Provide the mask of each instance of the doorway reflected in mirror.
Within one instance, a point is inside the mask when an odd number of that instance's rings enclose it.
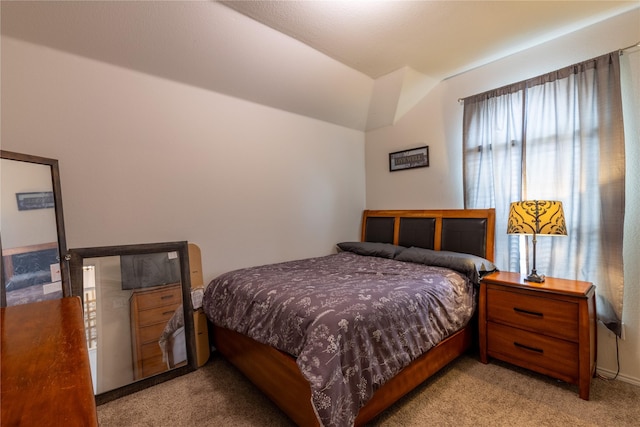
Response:
[[[91,368],[91,372],[94,394],[98,394],[97,387],[97,347],[98,339],[97,316],[97,305],[95,283],[95,266],[89,265],[83,267],[83,280],[84,286],[83,293],[84,319],[86,340]]]

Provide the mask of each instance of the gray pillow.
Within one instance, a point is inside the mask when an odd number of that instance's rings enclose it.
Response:
[[[497,267],[490,261],[481,257],[473,255],[447,251],[438,251],[414,247],[399,252],[395,257],[396,260],[450,268],[463,274],[467,277],[474,283],[478,284],[483,277],[488,274],[493,272],[498,271]]]
[[[400,252],[406,248],[388,243],[368,242],[342,242],[337,244],[340,250],[355,253],[360,255],[387,258],[392,259]]]

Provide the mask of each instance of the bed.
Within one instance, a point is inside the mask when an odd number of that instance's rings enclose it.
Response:
[[[60,279],[56,277],[54,272],[60,268],[57,242],[45,243],[2,250],[2,262],[6,293],[7,305],[14,305],[40,301],[62,297],[62,289]]]
[[[161,349],[163,358],[163,362],[167,364],[167,369],[172,369],[176,367],[181,366],[187,363],[186,343],[185,338],[184,315],[183,305],[181,303],[175,310],[173,315],[166,324],[160,337],[158,343]]]
[[[298,425],[350,426],[364,424],[468,349],[475,334],[474,316],[478,281],[482,275],[492,271],[495,212],[490,210],[380,210],[363,212],[361,242],[341,242],[339,252],[328,256],[255,267],[228,272],[214,279],[205,290],[203,306],[211,324],[213,341],[217,350],[241,371]]]

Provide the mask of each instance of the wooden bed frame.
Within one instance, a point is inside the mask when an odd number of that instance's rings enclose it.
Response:
[[[477,210],[368,210],[363,212],[362,229],[362,241],[374,241],[407,246],[417,246],[432,249],[471,253],[493,261],[494,245],[495,213],[493,209]],[[311,404],[311,390],[308,382],[301,374],[295,360],[292,356],[233,331],[210,325],[215,346],[220,353],[235,366],[297,424],[303,426],[318,426],[319,422]],[[407,366],[401,372],[378,389],[369,402],[360,410],[355,422],[356,427],[365,424],[435,373],[469,349],[477,332],[476,322],[470,322],[467,326],[444,340]]]
[[[52,249],[58,249],[58,242],[49,242],[51,243],[46,243],[14,248],[7,249],[3,249],[2,252],[3,267],[5,276],[5,280],[7,281],[14,275],[13,256],[18,255],[35,252],[46,251]]]

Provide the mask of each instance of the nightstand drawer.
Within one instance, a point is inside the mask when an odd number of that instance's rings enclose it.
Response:
[[[487,303],[488,321],[492,321],[523,328],[531,331],[569,340],[578,341],[578,305],[575,303],[547,298],[528,295],[516,292],[505,291],[489,288],[487,292]]]
[[[579,370],[579,362],[577,357],[578,345],[575,343],[549,337],[499,324],[489,322],[487,326],[487,341],[488,353],[493,356],[529,369],[536,370],[546,374],[553,373],[567,381],[577,381]]]

